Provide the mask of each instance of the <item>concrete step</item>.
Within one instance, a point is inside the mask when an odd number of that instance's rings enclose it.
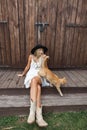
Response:
[[[42,99],[42,106],[44,106],[43,109],[44,112],[51,112],[68,111],[72,111],[83,110],[87,110],[87,93],[65,93],[63,97],[60,97],[58,93],[57,94],[53,93],[55,94],[42,94],[41,101]],[[29,111],[30,101],[29,103],[30,98],[28,94],[24,95],[0,95],[0,116],[13,115],[28,115]]]

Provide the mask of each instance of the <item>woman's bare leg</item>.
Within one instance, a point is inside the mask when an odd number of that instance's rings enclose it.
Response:
[[[36,112],[36,123],[41,127],[46,127],[48,125],[44,120],[42,114],[41,99],[41,88],[40,83],[41,85],[41,80],[37,77],[36,77],[32,79],[31,85],[30,96],[32,104],[32,105],[30,109],[30,113],[28,119],[27,123],[28,122],[29,123],[33,123],[35,120],[35,110]],[[36,103],[36,109],[35,106],[35,101]]]
[[[39,89],[38,84],[40,84],[41,81],[40,80],[38,77],[36,77],[32,79],[31,83],[30,96],[30,111],[27,122],[30,124],[32,124],[35,120],[35,115],[37,103],[38,102],[40,101],[37,101],[37,97],[39,96],[37,96],[39,93],[38,87]]]
[[[37,96],[37,107],[41,107],[41,87],[38,83],[38,87]]]
[[[37,98],[37,102],[36,106],[37,104],[36,113],[36,123],[37,123],[39,127],[45,127],[49,124],[43,119],[42,111],[41,100],[41,87],[42,86],[38,85]]]
[[[42,83],[41,82],[41,81],[39,77],[36,77],[32,79],[31,84],[30,93],[30,97],[32,101],[37,101],[37,97],[39,96],[37,96],[38,92],[40,93],[39,90],[40,92],[40,88],[37,86]],[[39,95],[40,95],[41,94],[39,94]]]

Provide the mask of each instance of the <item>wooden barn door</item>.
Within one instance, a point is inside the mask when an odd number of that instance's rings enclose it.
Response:
[[[9,37],[8,33],[9,35],[9,33],[7,25],[7,22],[5,21],[1,21],[0,24],[0,68],[2,66],[9,67],[7,66],[11,64],[11,58],[10,48]]]
[[[0,67],[3,66],[1,67],[6,66],[7,67],[11,65],[11,47],[10,44],[11,46],[10,39],[9,31],[8,22],[8,16],[7,5],[6,0],[0,0]]]
[[[87,25],[87,5],[87,1],[85,0],[42,0],[44,1],[38,0],[37,8],[38,6],[37,19],[38,21],[47,22],[49,23],[49,27],[41,34],[41,43],[47,46],[49,50],[48,53],[49,56],[50,54],[50,58],[49,67],[52,68],[56,69],[57,68],[63,68],[82,67],[86,67],[87,65]]]
[[[47,46],[48,48],[48,53],[46,53],[50,56],[49,63],[49,67],[55,69],[61,68],[78,67],[86,67],[87,65],[87,34],[87,0],[0,0],[0,22],[1,20],[0,27],[0,65],[4,65],[12,67],[22,68],[26,65],[28,57],[32,48],[37,44],[37,28],[35,27],[35,23],[38,22],[48,22],[49,26],[41,33],[40,42],[42,44]],[[3,21],[7,21],[7,23],[3,23]]]
[[[0,0],[0,35],[0,66],[6,66],[18,68],[24,68],[27,63],[28,57],[32,48],[33,48],[36,43],[35,42],[35,25],[34,27],[36,16],[36,0]],[[7,21],[6,25],[5,23],[4,25],[3,21]]]
[[[58,48],[59,50],[58,41],[60,40],[58,40],[60,33],[59,35],[60,31],[57,35],[57,31],[60,30],[61,26],[59,25],[57,25],[57,21],[58,9],[58,1],[60,0],[56,1],[58,0],[46,0],[40,1],[42,0],[37,0],[37,6],[36,4],[37,10],[37,22],[41,22],[46,23],[46,22],[50,25],[44,30],[45,31],[41,33],[40,43],[44,45],[48,48],[48,53],[46,53],[50,56],[49,63],[49,67],[52,68],[56,68],[56,65],[58,69],[58,65],[59,66],[58,64],[57,66],[59,60],[58,59],[59,55],[58,57]],[[58,28],[56,27],[59,26]],[[60,4],[59,6],[61,6]],[[61,51],[60,49],[59,51]]]

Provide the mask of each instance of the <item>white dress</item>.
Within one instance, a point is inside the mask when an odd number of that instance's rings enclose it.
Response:
[[[31,83],[31,81],[35,76],[39,76],[38,73],[39,69],[40,71],[41,65],[41,58],[39,58],[38,62],[35,62],[33,59],[32,57],[32,59],[29,71],[27,72],[24,82],[25,88],[29,88]],[[46,79],[41,77],[42,85],[43,86],[49,86],[50,85],[46,80]]]

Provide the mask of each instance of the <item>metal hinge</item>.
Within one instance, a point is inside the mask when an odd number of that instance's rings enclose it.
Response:
[[[69,27],[73,27],[73,28],[77,27],[80,28],[78,27],[83,28],[87,28],[87,25],[83,24],[85,25],[77,24],[69,23],[71,24],[67,24],[64,26]]]
[[[7,24],[7,21],[0,21],[0,24]]]

